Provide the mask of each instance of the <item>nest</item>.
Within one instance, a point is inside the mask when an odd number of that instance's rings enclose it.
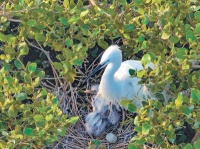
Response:
[[[78,122],[67,129],[66,135],[63,137],[59,137],[59,141],[48,147],[54,149],[74,149],[97,148],[101,148],[101,147],[109,149],[111,148],[118,149],[127,148],[129,142],[131,138],[135,135],[133,123],[133,119],[130,120],[130,117],[135,117],[135,114],[129,113],[122,109],[122,116],[121,121],[118,125],[109,127],[101,136],[97,137],[92,136],[87,133],[84,126],[85,122],[85,118],[88,113],[92,112],[92,106],[91,102],[93,95],[84,93],[84,91],[90,88],[91,84],[94,83],[99,83],[100,81],[103,70],[96,75],[91,78],[90,80],[92,83],[88,83],[88,82],[83,85],[83,81],[87,76],[96,66],[94,63],[96,60],[88,67],[89,61],[86,61],[82,67],[76,67],[77,75],[73,84],[64,82],[61,87],[57,85],[53,87],[53,83],[47,80],[44,84],[43,82],[42,85],[54,91],[57,97],[59,97],[60,102],[59,106],[63,113],[68,115],[69,117],[74,116],[78,116],[79,118]],[[109,143],[106,139],[106,134],[110,132],[114,133],[118,139],[116,143]],[[101,143],[96,146],[95,147],[95,143],[91,143],[97,140]],[[102,55],[100,53],[99,57]],[[51,85],[46,85],[49,83]],[[58,82],[54,84],[59,84]],[[62,81],[57,81],[60,82]]]

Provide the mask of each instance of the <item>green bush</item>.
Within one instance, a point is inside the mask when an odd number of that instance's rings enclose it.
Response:
[[[37,145],[42,146],[57,140],[58,135],[63,135],[66,123],[67,117],[61,114],[57,107],[57,99],[50,93],[45,88],[41,89],[40,84],[40,80],[47,75],[40,69],[42,61],[31,61],[26,64],[23,59],[27,59],[32,49],[40,51],[46,55],[52,68],[55,69],[59,76],[72,83],[76,74],[75,66],[80,66],[86,57],[88,48],[93,48],[96,44],[105,49],[109,46],[106,41],[115,41],[120,38],[122,39],[122,49],[125,56],[132,54],[136,54],[142,50],[144,54],[142,61],[145,64],[152,62],[159,66],[151,72],[142,71],[137,73],[138,77],[142,78],[143,83],[148,81],[150,77],[153,83],[152,90],[155,93],[161,92],[167,84],[171,87],[167,90],[173,97],[165,107],[161,101],[149,101],[144,103],[144,107],[140,110],[134,122],[136,126],[135,129],[138,133],[131,141],[130,147],[134,148],[142,145],[147,142],[158,144],[162,147],[176,146],[176,139],[175,130],[183,126],[185,122],[189,123],[191,127],[198,131],[199,127],[199,108],[200,86],[199,71],[191,71],[192,61],[199,60],[200,50],[200,2],[197,0],[133,0],[128,4],[126,0],[100,1],[97,6],[86,6],[89,1],[79,0],[66,0],[62,1],[52,0],[39,0],[35,1],[29,0],[12,0],[14,1],[4,2],[1,6],[1,21],[0,32],[1,52],[0,57],[2,67],[0,77],[2,86],[0,94],[1,98],[1,127],[2,146],[27,145],[32,141],[32,146]],[[191,89],[191,97],[182,96],[180,92],[189,88]],[[148,116],[151,109],[154,113],[151,118]],[[52,62],[51,57],[55,53],[55,57]],[[182,142],[179,147],[186,146]],[[128,109],[134,109],[131,104]],[[39,54],[37,59],[41,59]],[[190,143],[186,147],[190,148]],[[12,27],[13,23],[17,26]]]
[[[53,93],[48,93],[47,89],[43,88],[39,88],[40,81],[45,75],[44,71],[37,69],[37,63],[30,63],[25,66],[17,60],[15,60],[13,66],[5,62],[4,61],[3,66],[0,70],[0,87],[1,85],[0,94],[0,110],[1,114],[0,123],[0,138],[1,136],[0,147],[3,148],[24,148],[38,146],[36,147],[41,147],[52,143],[58,140],[58,136],[62,136],[65,135],[67,127],[69,127],[71,123],[74,123],[74,119],[68,119],[67,115],[62,115],[62,111],[58,107],[58,100]]]

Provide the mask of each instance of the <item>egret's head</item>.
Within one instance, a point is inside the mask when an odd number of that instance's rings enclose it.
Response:
[[[105,52],[103,54],[101,60],[99,64],[92,72],[85,80],[84,82],[86,81],[94,74],[99,70],[107,66],[108,64],[113,63],[119,63],[120,66],[122,59],[122,54],[119,46],[117,45],[111,45],[111,46],[107,48]]]
[[[114,63],[118,60],[121,60],[122,58],[122,54],[119,46],[117,45],[111,45],[111,46],[107,48],[105,52],[103,54],[99,65],[103,65],[104,67],[110,63]]]

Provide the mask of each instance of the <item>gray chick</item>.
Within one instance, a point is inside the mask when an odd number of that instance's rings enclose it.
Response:
[[[103,99],[97,95],[95,96],[93,96],[92,107],[93,105],[93,112],[89,113],[86,117],[85,122],[86,120],[85,126],[86,130],[88,133],[89,134],[96,136],[96,137],[101,135],[102,133],[106,131],[106,130],[109,126],[118,124],[120,120],[120,114],[118,113],[119,109],[120,108],[115,106],[117,105],[106,105]],[[98,85],[94,85],[96,86],[93,89],[92,87],[90,88],[97,91],[97,89]]]

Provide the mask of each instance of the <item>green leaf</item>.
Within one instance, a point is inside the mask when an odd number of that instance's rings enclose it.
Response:
[[[182,105],[183,101],[183,97],[181,93],[179,93],[177,99],[176,98],[175,103],[176,107],[180,107]]]
[[[36,71],[37,64],[35,63],[30,63],[28,66],[28,70],[31,74],[32,73]]]
[[[27,42],[21,42],[20,44],[19,42],[19,47],[18,47],[20,52],[19,55],[19,56],[26,55],[29,53],[29,49],[26,43]]]
[[[31,75],[29,74],[25,74],[24,77],[24,81],[27,83],[31,83],[32,81]]]
[[[141,138],[137,140],[136,139],[136,143],[140,145],[145,145],[143,144],[147,141],[146,140],[145,138]]]
[[[9,135],[6,131],[2,131],[2,135],[4,136],[8,136]]]
[[[170,34],[163,32],[161,36],[161,38],[165,40],[168,39],[169,39],[170,35]]]
[[[195,149],[200,149],[200,139],[198,137],[198,140],[194,142],[194,145],[193,145]]]
[[[187,51],[189,51],[185,48],[178,48],[177,52],[175,54],[176,58],[177,58],[182,61],[187,57]]]
[[[80,14],[80,18],[81,18],[85,16],[89,13],[89,12],[88,8],[87,10],[81,12]]]
[[[88,35],[89,33],[89,25],[87,24],[83,24],[81,27],[81,29],[84,35]]]
[[[7,40],[7,38],[4,34],[0,33],[0,41],[6,42]]]
[[[161,135],[156,135],[156,137],[154,138],[156,142],[156,144],[160,144],[159,145],[163,143],[164,141],[163,137],[159,136]]]
[[[64,127],[60,129],[59,127],[57,130],[57,135],[61,135],[62,136],[66,135],[66,130],[68,129]]]
[[[46,115],[45,119],[48,121],[51,121],[53,119],[53,115],[51,114],[47,115]]]
[[[22,69],[23,68],[23,64],[20,62],[22,61],[16,60],[15,59],[14,63],[17,68],[18,69]]]
[[[17,93],[16,96],[16,100],[21,100],[21,101],[26,99],[27,98],[27,94],[23,92],[21,93]]]
[[[104,39],[99,39],[97,42],[100,47],[104,49],[107,49],[108,47],[108,43],[103,40]]]
[[[126,26],[125,24],[123,28],[125,32],[129,32],[133,31],[134,27],[134,25],[132,24],[126,24]]]
[[[44,121],[44,117],[41,115],[36,115],[32,118],[37,122]]]
[[[135,76],[136,75],[136,71],[132,69],[129,69],[129,73],[131,76]]]
[[[151,0],[145,0],[145,3],[147,3],[151,2]]]
[[[23,134],[27,136],[34,136],[35,135],[35,131],[31,128],[26,128],[23,130]]]
[[[179,38],[176,36],[171,36],[169,40],[171,40],[169,41],[175,44],[179,41]]]
[[[68,19],[63,17],[60,17],[58,20],[63,24],[66,26],[69,26]]]
[[[41,130],[40,132],[39,130],[38,136],[41,137],[44,135],[46,131],[45,130]]]
[[[192,89],[191,92],[191,96],[194,101],[200,101],[200,91],[196,89]]]
[[[19,0],[19,4],[22,5],[24,4],[24,0]]]
[[[29,27],[35,27],[37,23],[37,21],[33,19],[32,20],[28,20],[27,24],[28,24]]]
[[[144,13],[145,12],[143,8],[140,8],[136,11],[140,14],[143,15]]]
[[[13,82],[14,81],[12,77],[10,76],[6,76],[6,79],[9,85],[11,85]]]
[[[186,107],[184,110],[184,113],[187,115],[189,115],[191,112],[190,108]]]
[[[10,67],[9,64],[8,64],[4,62],[3,65],[4,70],[6,71],[10,71]]]
[[[99,29],[95,29],[92,31],[92,35],[90,35],[96,37],[100,32],[100,30]]]
[[[76,16],[72,16],[70,20],[68,22],[72,24],[75,24],[78,20],[79,18]]]
[[[65,42],[67,46],[72,47],[73,45],[73,41],[71,39],[67,38],[66,38]]]
[[[193,149],[193,146],[191,144],[187,144],[184,148],[185,149]]]
[[[158,109],[162,108],[162,104],[157,100],[155,100],[154,106],[157,110]]]
[[[52,101],[53,104],[58,104],[58,98],[53,98]]]
[[[147,41],[143,41],[142,44],[141,48],[144,49],[148,48],[147,47]]]
[[[73,59],[73,65],[81,66],[82,65],[82,61],[81,60],[77,58],[78,59]]]
[[[67,81],[72,82],[74,81],[74,77],[76,76],[76,72],[75,69],[70,69],[72,70],[66,69],[66,74],[64,76]]]
[[[200,11],[196,11],[194,15],[195,15],[195,19],[198,21],[200,21]]]
[[[45,106],[41,107],[35,108],[42,113],[46,113],[47,107]]]
[[[139,70],[141,71],[137,71],[137,77],[140,78],[141,78],[145,75],[146,71],[144,70]]]
[[[45,96],[49,93],[48,92],[46,88],[42,88],[42,91],[39,93],[43,96]]]
[[[139,42],[143,42],[145,40],[143,36],[139,36],[138,39]]]
[[[69,7],[69,0],[64,0],[63,3],[63,4],[65,8]]]
[[[14,105],[13,104],[9,107],[8,111],[8,115],[11,117],[16,117],[17,115],[17,111]]]
[[[130,103],[128,105],[128,110],[131,112],[135,112],[137,108],[134,104]]]
[[[58,140],[58,137],[53,135],[48,135],[45,139],[45,144],[48,145],[49,145]]]
[[[185,31],[186,33],[189,29],[190,31],[191,25],[189,24],[185,24],[184,29],[185,27]]]
[[[150,129],[151,129],[151,125],[147,123],[143,123],[142,126],[142,134],[148,134]]]
[[[136,132],[141,133],[142,131],[142,127],[140,126],[136,126],[134,129]]]
[[[200,122],[195,122],[194,126],[197,130],[199,128]]]
[[[128,148],[129,149],[139,149],[135,144],[131,143],[129,143]]]
[[[146,54],[149,54],[151,58],[151,62],[153,62],[156,58],[155,54],[153,52],[149,52]]]
[[[59,70],[63,70],[64,69],[62,64],[58,62],[53,62],[53,64],[55,68],[55,69]]]
[[[79,119],[79,117],[77,116],[73,116],[75,117],[71,117],[69,120],[70,123],[75,124]]]
[[[35,78],[32,84],[34,87],[38,87],[40,84],[40,78],[38,77],[36,78]]]
[[[196,37],[193,31],[192,30],[188,30],[186,33],[186,38],[189,42],[189,40],[194,41],[196,41]]]
[[[195,31],[199,36],[200,34],[200,24],[197,24],[195,30]]]
[[[137,4],[135,5],[140,5],[144,2],[140,0],[133,0],[134,2],[135,3]]]
[[[101,143],[99,140],[93,139],[91,141],[92,145],[93,143],[97,148]]]
[[[35,33],[35,36],[36,40],[43,42],[44,42],[46,38],[45,37],[43,34],[44,33]]]
[[[39,72],[35,75],[41,79],[42,78],[44,78],[45,74],[45,72],[43,71],[37,71]]]
[[[120,105],[125,107],[129,106],[127,105],[132,103],[132,100],[121,99],[123,100],[120,101]]]
[[[130,39],[130,38],[129,34],[123,34],[124,38],[126,39]]]
[[[148,54],[146,54],[142,57],[141,62],[144,66],[145,66],[151,62],[151,60],[152,60],[150,55]]]

